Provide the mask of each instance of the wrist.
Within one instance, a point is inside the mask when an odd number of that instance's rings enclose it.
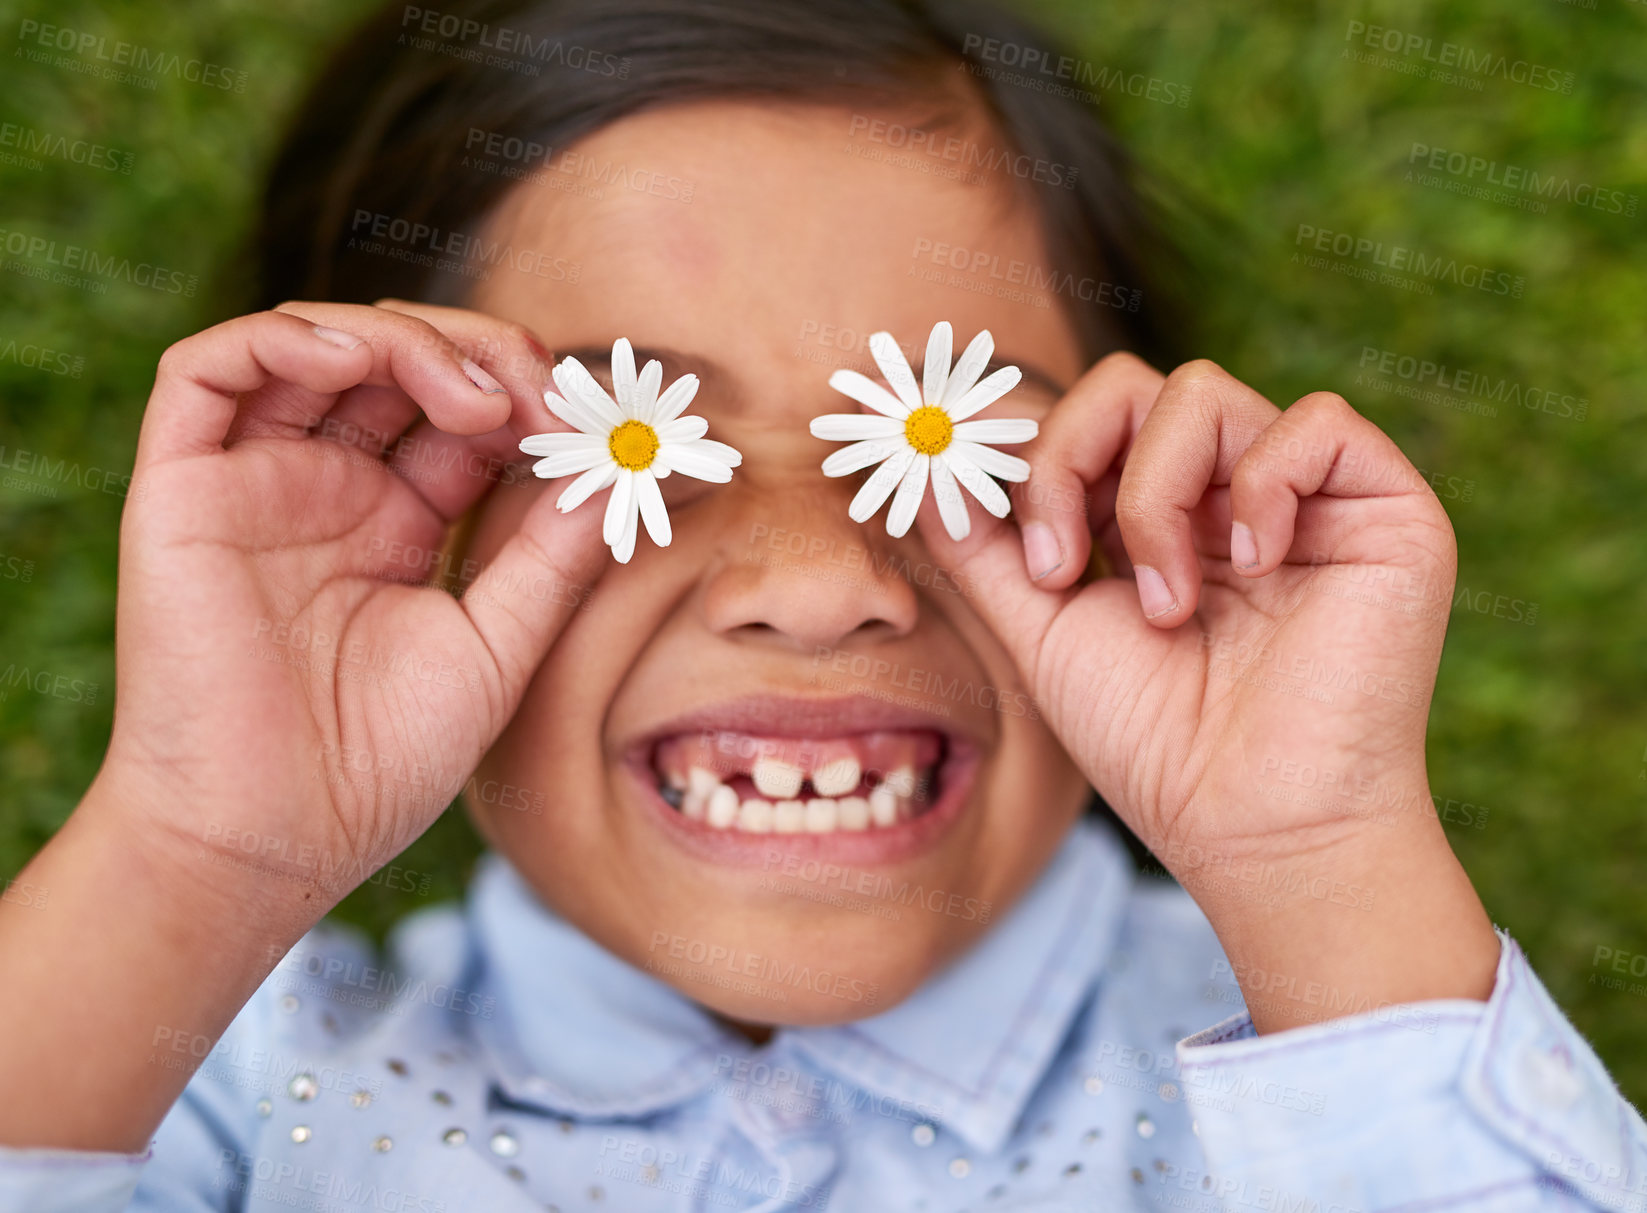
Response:
[[[1267,856],[1252,853],[1192,872],[1184,884],[1204,910],[1220,940],[1258,1032],[1266,1033],[1409,1002],[1453,998],[1485,1000],[1491,993],[1501,946],[1484,908],[1435,819],[1419,819],[1396,826],[1371,826],[1345,833],[1329,843]]]

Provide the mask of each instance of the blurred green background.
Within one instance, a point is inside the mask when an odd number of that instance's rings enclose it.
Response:
[[[1459,584],[1482,609],[1455,605],[1431,722],[1432,786],[1451,809],[1448,832],[1497,922],[1511,931],[1635,1103],[1647,1103],[1647,979],[1612,976],[1596,953],[1647,955],[1647,720],[1647,536],[1640,496],[1647,481],[1647,250],[1640,202],[1647,188],[1647,5],[1633,0],[1329,4],[1269,3],[1232,12],[1210,0],[1154,5],[1050,0],[1029,7],[1068,43],[1109,122],[1144,161],[1210,217],[1183,230],[1198,272],[1198,348],[1281,402],[1322,387],[1340,391],[1395,438],[1438,488],[1462,547]],[[263,163],[318,56],[371,4],[362,0],[194,1],[97,6],[56,2],[0,7],[6,63],[0,99],[0,245],[20,232],[164,267],[176,292],[111,280],[102,293],[36,280],[0,254],[0,773],[0,878],[13,876],[67,816],[98,766],[111,720],[116,549],[122,488],[156,359],[166,345],[236,309],[236,261]],[[162,77],[154,90],[28,60],[18,33],[27,18],[227,66],[229,89]],[[1412,248],[1524,279],[1519,299],[1443,282],[1426,295],[1344,274],[1367,259],[1297,260],[1299,225]],[[373,929],[461,889],[477,847],[466,820],[451,811],[403,857],[419,888],[366,885],[339,912]],[[1420,52],[1370,50],[1356,21],[1471,52],[1555,69],[1556,91],[1481,71],[1433,80]],[[1523,182],[1483,199],[1458,190],[1469,178],[1413,162],[1416,143],[1554,179],[1559,196],[1541,198]],[[1474,394],[1400,376],[1401,357],[1468,370]],[[1391,373],[1367,371],[1387,350]]]

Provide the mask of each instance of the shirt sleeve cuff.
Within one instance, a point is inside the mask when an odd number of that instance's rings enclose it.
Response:
[[[1620,1190],[1646,1172],[1647,1127],[1618,1093],[1602,1065],[1540,985],[1515,942],[1501,932],[1501,955],[1490,1001],[1444,1000],[1396,1005],[1259,1037],[1244,1013],[1178,1044],[1181,1081],[1208,1164],[1216,1174],[1292,1175],[1338,1193],[1350,1187],[1367,1208],[1509,1184],[1569,1185],[1597,1203],[1616,1204]],[[1400,1166],[1368,1168],[1370,1157],[1386,1157]]]
[[[119,1213],[129,1207],[150,1153],[128,1155],[111,1153],[35,1148],[22,1149],[0,1146],[0,1213]]]

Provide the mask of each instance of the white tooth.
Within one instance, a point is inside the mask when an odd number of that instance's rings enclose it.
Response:
[[[739,802],[735,791],[724,785],[719,785],[708,799],[707,820],[711,826],[718,829],[725,829],[731,827],[739,814]]]
[[[887,776],[884,786],[888,786],[894,794],[900,797],[910,797],[914,794],[916,778],[914,769],[907,764],[898,767]]]
[[[858,831],[866,829],[869,825],[870,815],[869,801],[861,797],[848,797],[838,800],[838,827],[843,830]]]
[[[664,777],[666,785],[672,788],[684,790],[688,786],[687,779],[677,771],[672,770],[665,773]]]
[[[707,800],[706,796],[692,791],[688,791],[683,794],[680,810],[688,819],[701,820],[705,816]]]
[[[773,828],[773,807],[770,801],[758,798],[749,798],[741,802],[736,822],[736,828],[744,832],[769,833]]]
[[[780,800],[793,799],[801,789],[804,774],[801,768],[777,758],[763,756],[753,764],[752,780],[757,790],[764,796]]]
[[[811,833],[825,833],[834,832],[837,826],[839,808],[836,800],[828,798],[814,798],[805,802],[804,830]]]
[[[829,762],[811,773],[811,780],[814,788],[821,797],[840,797],[855,790],[861,777],[861,766],[854,757],[848,756]]]
[[[774,805],[773,828],[775,833],[799,833],[803,831],[805,822],[805,809],[799,800],[781,800]]]
[[[869,812],[875,825],[881,827],[888,827],[896,824],[898,817],[898,798],[888,783],[882,783],[872,790],[868,799]]]
[[[707,800],[717,787],[721,786],[721,779],[711,771],[701,767],[695,766],[689,769],[686,785],[689,791],[697,793]]]

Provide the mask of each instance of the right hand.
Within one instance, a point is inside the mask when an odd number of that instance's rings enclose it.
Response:
[[[228,321],[177,343],[163,354],[141,433],[121,539],[115,722],[109,752],[93,791],[103,811],[117,813],[125,833],[192,880],[294,915],[301,931],[422,833],[451,801],[512,715],[545,653],[604,565],[599,509],[558,516],[547,492],[462,599],[421,582],[451,523],[480,498],[526,434],[563,428],[541,403],[550,368],[547,352],[523,329],[470,311],[388,301],[372,306],[301,302]],[[477,388],[462,364],[472,357],[508,391]],[[319,336],[317,326],[360,339],[352,349]],[[517,465],[504,491],[526,491]]]

